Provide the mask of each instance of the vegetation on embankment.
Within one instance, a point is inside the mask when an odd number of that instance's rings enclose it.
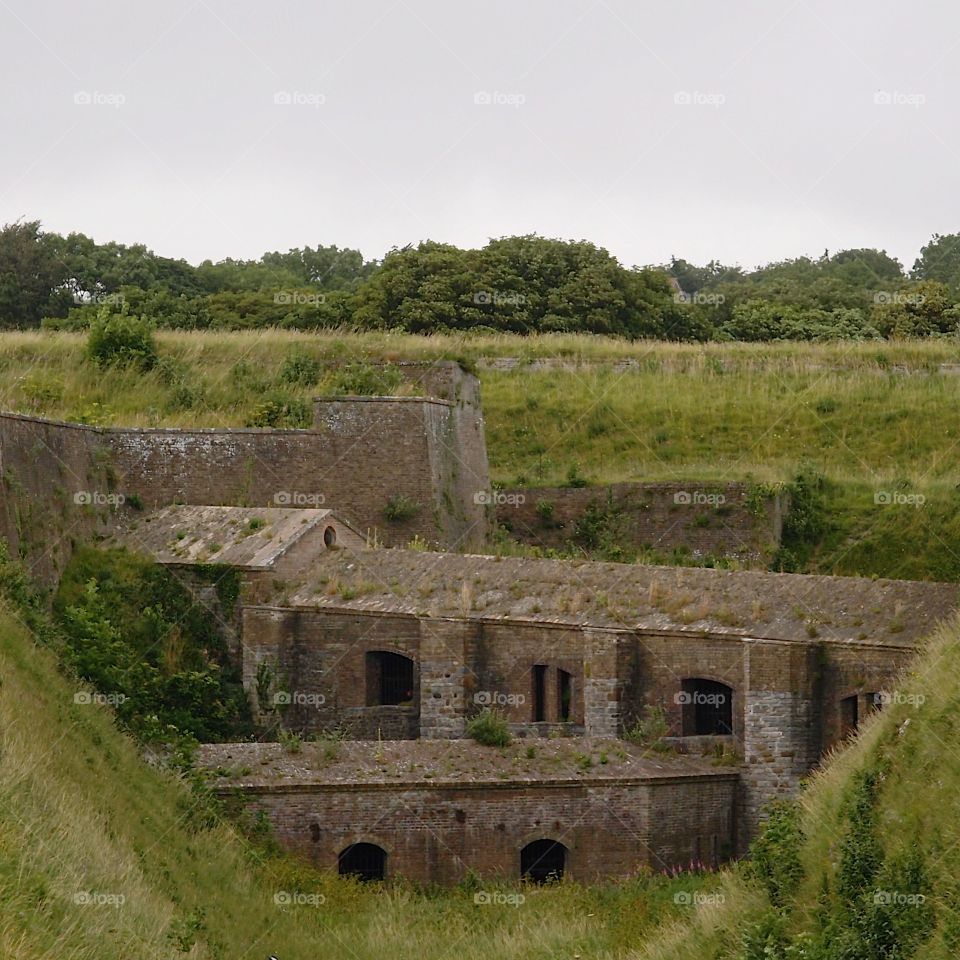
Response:
[[[953,549],[960,525],[956,446],[960,436],[960,377],[951,372],[960,361],[960,342],[948,339],[876,344],[775,344],[679,345],[568,335],[530,337],[328,332],[314,335],[270,330],[237,333],[159,332],[155,336],[157,358],[149,370],[136,363],[99,365],[85,355],[86,339],[82,334],[7,333],[0,335],[0,408],[79,422],[139,426],[308,426],[311,397],[324,393],[374,392],[399,389],[366,360],[460,359],[481,376],[489,453],[494,481],[507,486],[564,484],[572,474],[595,485],[622,480],[739,481],[792,484],[800,470],[822,477],[821,522],[804,529],[784,568],[811,572],[960,579],[960,556]],[[514,369],[492,369],[480,360],[515,356],[523,362]],[[540,371],[530,362],[546,357],[569,365]]]
[[[144,762],[133,739],[118,730],[112,710],[101,703],[110,693],[92,690],[59,661],[63,640],[17,564],[0,562],[0,956],[25,960],[228,960],[276,955],[285,960],[347,955],[355,960],[378,960],[386,950],[399,960],[501,960],[580,956],[624,957],[663,917],[683,915],[698,890],[709,890],[716,879],[702,875],[643,877],[623,884],[583,887],[572,883],[531,889],[515,884],[481,884],[473,878],[454,890],[423,892],[402,883],[366,886],[322,872],[276,853],[264,824],[241,812],[238,825],[226,822],[213,802],[187,778]],[[207,703],[183,704],[198,724]],[[124,625],[136,633],[151,619],[144,610],[138,622]]]
[[[741,875],[730,874],[723,889],[725,904],[702,909],[692,923],[674,926],[637,951],[637,960],[906,960],[945,960],[956,957],[960,944],[960,823],[954,803],[960,783],[960,756],[955,747],[960,697],[960,676],[954,667],[960,654],[960,624],[954,621],[936,632],[925,655],[891,695],[891,703],[867,722],[855,744],[831,758],[794,805],[782,806],[753,852],[752,862]]]

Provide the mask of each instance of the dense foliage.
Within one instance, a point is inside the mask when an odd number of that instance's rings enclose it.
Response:
[[[960,318],[960,235],[933,236],[909,273],[883,250],[857,249],[772,263],[750,271],[712,261],[701,267],[676,257],[662,266],[624,267],[607,251],[588,242],[520,236],[495,239],[475,250],[430,241],[390,251],[381,262],[365,260],[359,251],[330,246],[266,253],[258,260],[205,261],[198,266],[157,255],[140,244],[98,243],[85,235],[44,232],[38,221],[12,223],[0,229],[0,328],[88,328],[103,311],[140,317],[156,326],[179,329],[233,329],[279,327],[307,330],[345,326],[429,333],[450,331],[575,332],[680,341],[730,340],[739,341],[859,339],[941,335],[955,332]]]
[[[73,557],[61,581],[53,606],[63,637],[65,659],[80,676],[113,701],[119,718],[141,739],[171,741],[183,736],[205,742],[237,738],[251,732],[249,711],[237,668],[230,663],[220,619],[223,615],[169,570],[120,550],[105,551],[81,547]],[[236,575],[228,568],[210,567],[207,576],[221,598],[221,607],[228,611],[237,598]]]

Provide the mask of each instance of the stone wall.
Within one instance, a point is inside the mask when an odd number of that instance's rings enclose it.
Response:
[[[347,398],[316,401],[313,430],[97,428],[0,413],[0,533],[29,564],[40,579],[51,583],[69,555],[74,541],[91,539],[96,531],[108,532],[119,502],[153,508],[175,503],[260,506],[328,506],[364,535],[370,534],[384,544],[405,544],[414,537],[454,549],[476,549],[488,541],[492,515],[482,493],[490,489],[478,381],[453,363],[438,366],[412,365],[407,374],[443,397]],[[402,502],[413,506],[411,517],[389,520],[390,505]]]
[[[90,540],[98,533],[108,531],[121,506],[116,476],[111,468],[111,458],[100,434],[91,427],[63,424],[9,414],[0,415],[0,535],[8,544],[11,555],[22,557],[34,577],[46,584],[54,581],[69,558],[75,543]]]
[[[321,869],[337,870],[338,854],[354,842],[378,844],[387,852],[387,877],[403,876],[420,883],[454,884],[471,870],[487,878],[519,879],[521,848],[538,838],[558,841],[568,849],[565,875],[582,882],[633,876],[644,867],[659,872],[688,867],[692,861],[715,867],[734,849],[735,770],[704,776],[657,780],[453,783],[326,784],[248,788],[242,792],[253,811],[265,810],[278,840],[288,849],[309,859]]]
[[[744,566],[766,568],[780,541],[786,499],[740,483],[709,485],[674,483],[624,483],[603,487],[563,488],[516,488],[496,492],[496,521],[520,542],[544,548],[590,547],[590,532],[597,529],[595,520],[600,517],[616,544],[628,551],[650,550],[667,559],[679,550],[694,558],[719,557],[738,559]]]
[[[421,678],[421,626],[416,617],[337,614],[261,606],[246,606],[243,611],[243,682],[259,721],[265,723],[279,716],[285,728],[311,733],[340,729],[355,739],[401,736],[410,739],[419,735],[422,684],[432,682],[432,672]],[[368,702],[367,679],[367,654],[376,651],[396,652],[414,661],[414,700],[407,711],[388,710]],[[261,691],[267,695],[269,709],[279,693],[287,695],[283,710],[270,712],[260,700]],[[264,676],[273,677],[269,691],[265,690]]]

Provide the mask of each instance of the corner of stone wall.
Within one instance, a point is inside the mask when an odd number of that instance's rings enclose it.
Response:
[[[420,736],[424,739],[459,739],[465,735],[467,703],[465,678],[469,669],[467,661],[474,626],[468,621],[456,621],[421,619],[420,624]]]
[[[738,831],[740,853],[746,852],[746,848],[764,817],[764,807],[772,801],[793,796],[818,759],[815,693],[817,688],[816,646],[809,644],[790,645],[747,641],[745,645],[744,744],[744,763],[741,779],[740,825]]]
[[[584,628],[584,723],[586,736],[616,738],[619,733],[621,684],[618,674],[619,646],[622,635],[615,631],[590,628]]]

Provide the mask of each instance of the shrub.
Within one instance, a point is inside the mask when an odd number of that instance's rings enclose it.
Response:
[[[348,396],[394,396],[404,380],[401,371],[394,366],[383,366],[360,362],[353,362],[336,370],[325,383],[326,392],[331,395]]]
[[[569,467],[565,481],[560,485],[567,488],[582,488],[588,486],[588,480],[579,473],[579,465],[573,464]]]
[[[643,718],[638,718],[633,727],[625,731],[624,738],[629,741],[644,746],[653,746],[667,736],[669,729],[664,709],[658,706],[647,705],[644,710]]]
[[[121,550],[102,551],[84,546],[74,553],[55,594],[53,607],[63,639],[63,657],[79,676],[104,693],[123,695],[116,708],[119,719],[142,741],[175,739],[182,735],[205,742],[238,739],[251,731],[248,701],[216,616],[168,570]]]
[[[504,747],[509,745],[512,739],[508,725],[503,717],[495,710],[486,709],[469,720],[466,729],[466,735],[482,745]]]
[[[281,366],[279,374],[280,381],[287,384],[311,387],[316,384],[320,376],[321,366],[319,361],[300,350],[295,350],[286,357]]]
[[[546,500],[538,500],[535,506],[536,512],[541,521],[547,526],[553,521],[555,510],[555,506],[553,502]]]
[[[88,335],[87,348],[88,357],[100,367],[115,365],[134,365],[143,370],[150,370],[156,363],[158,358],[153,336],[153,327],[147,320],[125,313],[111,314],[105,308],[92,324]]]
[[[398,523],[408,521],[419,513],[420,505],[405,495],[400,494],[390,498],[387,503],[384,509],[384,516],[390,522]]]
[[[310,423],[310,411],[306,401],[281,391],[274,391],[266,396],[256,405],[246,421],[247,427],[291,428],[307,428]]]
[[[747,874],[761,884],[765,889],[773,906],[782,907],[803,878],[804,872],[800,854],[804,838],[800,823],[800,811],[796,803],[778,800],[769,806],[769,817],[761,832],[750,848],[751,857],[747,867]]]

